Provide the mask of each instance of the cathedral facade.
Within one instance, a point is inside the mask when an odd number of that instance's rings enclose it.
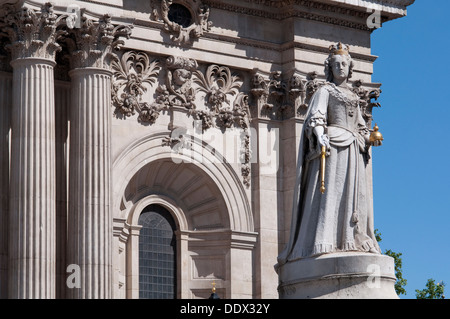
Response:
[[[38,0],[0,0],[0,7],[0,218],[0,298],[208,298],[214,285],[220,298],[278,298],[278,278],[274,266],[289,237],[298,148],[303,122],[311,96],[325,80],[323,64],[329,53],[330,45],[340,42],[349,45],[354,63],[352,86],[361,98],[360,106],[367,124],[372,127],[372,110],[380,93],[380,84],[371,82],[375,57],[371,52],[370,34],[383,23],[405,16],[407,7],[413,0],[368,1],[340,0],[59,0],[52,3]],[[370,164],[366,176],[371,180]]]

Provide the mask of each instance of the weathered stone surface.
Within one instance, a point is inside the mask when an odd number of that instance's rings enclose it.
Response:
[[[149,205],[160,205],[169,210],[177,225],[174,236],[177,247],[177,298],[208,298],[211,292],[211,281],[216,281],[218,294],[224,298],[278,298],[278,277],[272,266],[289,239],[298,150],[305,118],[313,95],[325,82],[323,66],[330,44],[340,41],[351,45],[354,62],[352,89],[358,96],[363,107],[364,120],[371,122],[380,84],[372,82],[373,62],[377,59],[371,53],[369,17],[375,12],[383,23],[406,15],[409,0],[371,1],[341,0],[311,1],[279,0],[184,0],[180,1],[60,0],[52,5],[46,1],[0,0],[0,91],[2,104],[0,186],[0,297],[8,295],[18,297],[139,298],[139,215]],[[80,266],[82,288],[69,288],[66,283],[68,265]],[[185,25],[169,12],[172,3],[184,6],[180,18],[192,18]],[[371,184],[371,164],[367,168],[367,181]],[[38,238],[41,221],[46,233]],[[49,275],[27,281],[39,273]],[[15,288],[6,288],[5,277]]]

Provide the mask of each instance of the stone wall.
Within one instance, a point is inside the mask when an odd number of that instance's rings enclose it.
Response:
[[[139,291],[138,244],[139,228],[137,218],[146,205],[159,204],[170,210],[177,224],[177,295],[181,298],[204,298],[209,296],[212,281],[216,281],[218,294],[226,298],[277,298],[277,275],[273,268],[278,254],[287,242],[300,132],[310,97],[324,78],[323,66],[330,44],[340,41],[350,45],[355,67],[352,79],[370,118],[381,85],[371,81],[375,57],[371,53],[368,19],[378,9],[383,22],[404,16],[411,1],[370,2],[333,0],[322,1],[296,0],[264,1],[174,0],[174,4],[182,6],[181,18],[189,20],[185,28],[180,26],[169,12],[171,2],[164,0],[59,1],[52,6],[39,1],[0,1],[1,40],[10,50],[4,50],[0,65],[1,137],[0,150],[4,155],[1,162],[0,233],[0,297],[137,298]],[[15,265],[27,262],[27,251],[17,246],[24,227],[37,227],[40,221],[29,217],[39,212],[20,207],[38,195],[18,192],[32,185],[16,165],[20,156],[30,157],[24,148],[44,131],[25,129],[35,121],[17,113],[12,122],[8,119],[13,109],[29,109],[32,100],[19,100],[20,95],[36,96],[30,85],[52,85],[40,99],[48,117],[39,122],[42,130],[52,124],[47,138],[29,159],[50,165],[41,175],[28,170],[29,178],[50,185],[48,201],[37,207],[48,215],[48,237],[30,236],[36,247],[46,247],[36,253],[36,260],[50,260],[45,270],[50,276],[36,278],[27,286],[20,284],[43,265],[38,262],[19,269]],[[66,289],[66,267],[70,263],[80,264],[84,278],[82,290]],[[42,64],[47,66],[46,81],[30,79],[19,83],[25,67],[33,68]],[[43,36],[39,45],[27,38],[31,25]]]

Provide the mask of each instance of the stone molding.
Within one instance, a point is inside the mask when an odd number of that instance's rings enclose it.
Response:
[[[121,214],[126,214],[129,208],[122,207],[122,199],[128,183],[135,174],[146,164],[154,161],[166,159],[189,163],[191,159],[186,157],[181,154],[176,154],[166,147],[161,145],[163,140],[167,135],[165,131],[144,137],[131,143],[114,161],[112,166],[113,178],[114,182],[113,189],[113,211],[120,212],[121,216],[113,216],[127,218]],[[206,174],[215,181],[223,197],[229,215],[230,225],[230,229],[235,231],[250,232],[254,232],[253,214],[249,205],[249,201],[244,186],[239,181],[239,177],[231,165],[219,162],[216,154],[205,152],[197,155],[204,156],[205,161],[201,163],[193,162],[193,164],[199,167]],[[201,147],[194,147],[192,151],[197,152],[201,151]],[[195,139],[194,143],[199,143]]]
[[[360,17],[365,19],[371,14],[366,12],[366,8],[371,8],[380,10],[385,20],[391,20],[405,15],[407,6],[412,4],[415,0],[374,0],[368,1],[346,0],[330,0],[326,1],[314,0],[247,0],[239,1],[237,6],[237,1],[231,4],[231,1],[213,0],[203,0],[202,4],[210,7],[256,16],[281,20],[289,17],[298,16],[297,10],[286,10],[286,8],[293,8],[298,9],[300,5],[308,9],[312,9],[326,11],[336,14],[344,14],[351,17]],[[82,0],[82,2],[97,4],[106,4],[111,7],[122,8],[120,5],[114,4],[99,0]],[[328,21],[352,27],[351,22],[344,19],[336,20],[330,20],[333,18],[327,17]],[[302,14],[304,18],[321,19],[326,18],[321,14],[317,14],[307,15],[306,10]],[[155,4],[153,8],[159,11],[162,0],[153,0]],[[196,2],[193,0],[176,0],[173,2]],[[352,26],[358,28],[365,28],[360,24]]]
[[[364,1],[358,0],[328,0],[324,1],[318,0],[243,0],[242,3],[256,4],[273,9],[283,9],[290,6],[303,6],[331,12],[349,14],[354,16],[362,13],[368,7],[369,7],[382,11],[386,7],[390,7],[392,12],[391,14],[404,15],[407,6],[413,4],[415,0],[368,0]],[[216,0],[207,0],[209,2],[219,3],[224,1]]]
[[[356,252],[326,254],[316,257],[292,260],[282,266],[276,265],[275,269],[279,275],[279,284],[278,289],[280,299],[399,299],[394,288],[396,279],[395,274],[394,260],[390,256]]]
[[[138,220],[140,215],[145,208],[150,205],[159,205],[164,207],[171,213],[173,218],[176,222],[178,230],[183,231],[187,231],[189,228],[188,222],[186,218],[186,214],[179,206],[175,201],[168,197],[160,194],[153,194],[140,199],[136,203],[131,209],[127,216],[126,223],[134,227],[142,227],[138,225]]]
[[[263,4],[269,8],[267,10],[251,7],[251,8],[233,4],[224,3],[217,0],[206,0],[205,2],[212,8],[218,9],[265,18],[277,20],[283,20],[294,17],[317,21],[366,31],[370,30],[365,22],[367,18],[370,14],[365,12],[343,8],[339,6],[312,1],[304,0],[297,3],[299,1],[286,1],[286,4],[282,4],[277,1],[264,2]],[[344,15],[350,19],[337,18],[336,16],[330,16],[330,13]],[[299,5],[294,8],[293,5]],[[289,6],[289,10],[285,9]],[[360,22],[355,21],[356,18]]]

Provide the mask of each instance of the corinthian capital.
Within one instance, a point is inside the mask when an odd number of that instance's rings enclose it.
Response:
[[[120,48],[124,43],[123,38],[130,38],[133,25],[112,25],[110,14],[105,14],[100,20],[96,21],[87,18],[83,15],[81,28],[70,30],[67,38],[68,48],[72,55],[72,68],[81,68],[92,67],[103,68],[109,70],[111,69],[111,62],[118,59],[114,51]]]
[[[0,21],[0,27],[2,35],[6,35],[10,42],[6,47],[11,51],[12,60],[16,59],[32,57],[40,58],[55,59],[55,53],[62,49],[57,42],[63,31],[57,29],[64,21],[65,17],[56,15],[53,9],[53,4],[47,3],[42,6],[40,11],[26,7],[22,7],[18,11],[14,5],[6,5],[2,8],[3,16]]]

